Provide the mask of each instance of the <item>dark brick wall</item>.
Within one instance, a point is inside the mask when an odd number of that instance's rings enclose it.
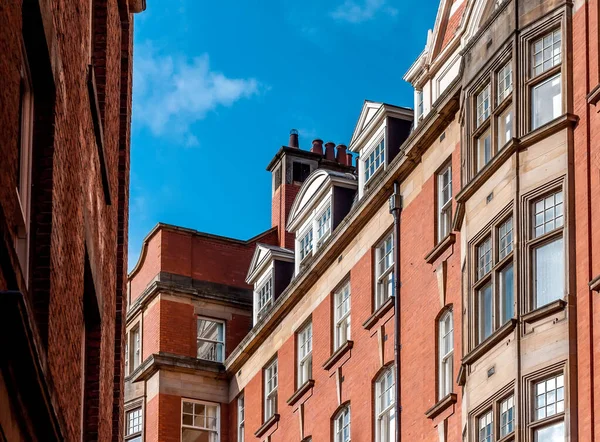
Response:
[[[0,194],[2,243],[0,247],[9,251],[0,274],[13,273],[17,275],[17,283],[9,285],[5,276],[0,277],[0,290],[13,289],[24,293],[33,316],[36,342],[40,351],[45,379],[66,440],[81,440],[83,367],[82,358],[85,323],[83,296],[84,292],[84,262],[87,249],[91,277],[101,319],[98,332],[102,337],[97,356],[97,435],[88,436],[89,440],[122,440],[122,373],[123,298],[126,268],[130,117],[131,109],[132,19],[125,0],[95,0],[91,2],[75,2],[26,0],[3,2],[0,8],[0,129]],[[29,61],[34,93],[33,181],[31,239],[31,267],[29,288],[25,283],[13,250],[18,206],[15,190],[18,164],[20,69],[23,62],[22,41]],[[112,204],[107,206],[101,176],[101,167],[87,85],[87,74],[93,53],[96,69],[96,79],[104,136],[103,150]]]

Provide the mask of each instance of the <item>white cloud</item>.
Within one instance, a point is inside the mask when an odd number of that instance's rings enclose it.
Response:
[[[134,62],[134,109],[133,118],[140,124],[149,128],[155,136],[168,135],[177,137],[187,146],[195,146],[199,144],[198,140],[190,131],[190,126],[205,117],[207,113],[223,106],[230,106],[240,99],[251,97],[259,93],[260,85],[255,78],[230,78],[219,72],[211,70],[207,54],[191,59],[178,55],[174,56],[158,54],[151,44],[137,45]]]
[[[330,14],[335,20],[347,22],[355,24],[362,23],[374,19],[379,12],[387,14],[389,16],[394,17],[398,14],[398,10],[394,7],[388,6],[386,0],[365,0],[362,2],[357,2],[353,0],[345,0],[344,3],[339,6]]]

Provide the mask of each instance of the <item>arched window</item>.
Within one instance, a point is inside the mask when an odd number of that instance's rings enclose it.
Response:
[[[394,365],[391,365],[380,375],[376,381],[375,389],[376,413],[375,417],[376,423],[376,442],[386,442],[395,441],[395,384]]]
[[[440,400],[452,392],[453,378],[453,319],[452,310],[449,309],[440,316],[438,325],[439,333],[439,340],[438,344],[439,352],[439,364],[438,387],[438,400]]]
[[[350,421],[350,407],[351,406],[347,405],[338,412],[334,418],[334,442],[350,442],[351,438]]]

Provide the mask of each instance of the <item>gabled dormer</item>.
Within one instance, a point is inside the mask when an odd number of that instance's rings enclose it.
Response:
[[[342,220],[349,212],[356,197],[357,181],[355,174],[323,169],[319,169],[311,174],[301,188],[291,208],[287,228],[289,232],[295,233],[296,242],[295,251],[295,268],[297,274],[303,265],[308,262],[318,249],[322,247]]]
[[[249,269],[246,282],[253,286],[253,323],[255,324],[270,311],[274,303],[289,284],[294,273],[294,251],[280,247],[264,244],[257,244]]]
[[[358,154],[358,187],[359,199],[365,194],[365,189],[374,178],[382,172],[398,153],[401,145],[410,133],[413,121],[413,110],[383,103],[372,102],[367,100],[364,104],[352,137],[349,150]]]

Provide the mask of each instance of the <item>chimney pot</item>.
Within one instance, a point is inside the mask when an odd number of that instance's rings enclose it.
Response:
[[[316,139],[312,141],[312,145],[311,152],[323,155],[323,140],[319,139]]]
[[[299,148],[298,137],[298,131],[295,129],[291,129],[289,136],[289,141],[288,146],[294,148]]]
[[[347,165],[347,158],[346,151],[347,147],[343,144],[339,144],[336,149],[337,149],[336,156],[336,161],[341,164],[346,165]]]
[[[335,143],[331,142],[329,142],[325,144],[326,151],[325,149],[325,159],[332,161],[335,161]]]
[[[346,155],[347,157],[346,161],[346,165],[351,166],[353,166],[353,157],[351,153],[347,153]]]

